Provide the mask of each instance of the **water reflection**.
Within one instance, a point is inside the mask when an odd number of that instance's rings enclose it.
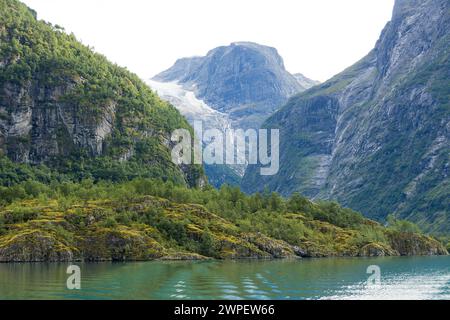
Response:
[[[317,259],[294,261],[165,262],[80,264],[82,272],[82,291],[71,291],[66,288],[67,273],[67,264],[0,264],[0,299],[191,299],[360,299],[450,299],[450,257],[426,257],[420,258],[329,259]],[[368,288],[366,283],[368,275],[366,271],[369,265],[380,265],[382,272],[382,285],[378,288]]]

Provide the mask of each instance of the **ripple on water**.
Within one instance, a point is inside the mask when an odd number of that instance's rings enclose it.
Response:
[[[325,299],[360,300],[433,300],[437,299],[446,300],[450,298],[449,290],[450,282],[450,275],[447,273],[433,273],[435,274],[423,275],[403,274],[390,277],[382,280],[381,284],[369,286],[366,282],[361,282],[357,284],[343,287],[340,291],[332,295],[322,298]]]
[[[450,257],[426,257],[422,258],[331,259],[322,259],[303,261],[274,261],[182,263],[152,262],[148,263],[112,264],[82,264],[82,291],[71,291],[66,288],[66,265],[45,264],[23,265],[0,265],[0,299],[193,299],[383,299],[450,299]],[[382,271],[381,285],[377,287],[367,287],[367,270],[368,265],[379,265]]]

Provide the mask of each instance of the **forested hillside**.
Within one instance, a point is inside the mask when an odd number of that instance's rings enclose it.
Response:
[[[335,203],[313,203],[297,194],[286,200],[275,194],[266,193],[247,196],[237,188],[224,187],[219,190],[208,188],[204,190],[188,188],[156,180],[144,180],[140,179],[120,184],[108,182],[95,183],[91,180],[84,180],[79,184],[68,182],[45,184],[29,181],[11,188],[0,188],[0,261],[70,261],[74,260],[97,261],[111,260],[116,261],[165,259],[191,259],[288,258],[342,256],[438,255],[448,253],[440,242],[422,234],[416,226],[408,222],[392,219],[387,228]]]
[[[191,127],[175,108],[159,99],[137,76],[111,63],[105,58],[77,41],[74,35],[67,35],[62,28],[37,20],[35,12],[16,0],[0,0],[0,153],[14,161],[34,165],[43,164],[57,172],[77,180],[91,177],[96,180],[107,179],[115,181],[129,180],[134,177],[149,177],[175,181],[193,186],[203,184],[203,170],[199,165],[187,168],[179,168],[172,163],[170,155],[170,134],[174,129]],[[6,177],[0,184],[9,184],[11,177]],[[27,174],[18,173],[19,179]]]

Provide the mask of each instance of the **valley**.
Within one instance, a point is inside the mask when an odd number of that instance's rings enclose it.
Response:
[[[72,34],[66,34],[62,28],[38,19],[36,12],[17,0],[0,0],[0,262],[110,262],[190,260],[194,261],[251,259],[255,260],[354,257],[431,256],[448,254],[449,216],[449,85],[449,9],[447,0],[397,0],[393,16],[373,50],[359,62],[322,84],[286,70],[283,59],[275,48],[250,42],[237,42],[212,49],[204,56],[180,59],[169,69],[146,81],[84,45]],[[181,129],[193,136],[199,118],[207,129],[280,129],[280,170],[268,176],[261,175],[261,165],[214,165],[174,163],[171,153],[177,141],[171,139],[173,132]]]

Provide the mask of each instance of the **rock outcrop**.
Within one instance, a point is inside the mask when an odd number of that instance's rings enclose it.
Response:
[[[407,233],[398,233],[392,234],[391,232],[388,236],[392,248],[402,256],[422,256],[445,255],[447,251],[442,244],[435,240],[429,237],[422,235]]]

